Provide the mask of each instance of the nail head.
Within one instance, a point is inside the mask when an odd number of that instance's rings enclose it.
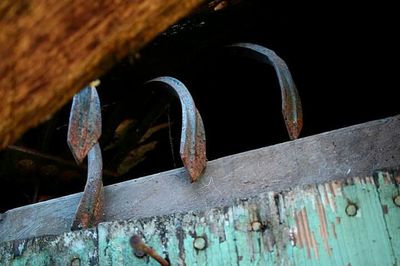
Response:
[[[74,258],[73,260],[72,258],[71,265],[72,266],[80,266],[81,265],[80,260],[79,258]]]
[[[400,195],[397,195],[393,200],[395,205],[399,207],[400,207]]]
[[[206,248],[206,244],[207,244],[205,239],[202,237],[197,237],[194,241],[193,246],[194,244],[194,248],[198,250],[202,250]]]
[[[253,231],[260,231],[262,227],[262,224],[258,221],[256,221],[252,223],[251,226]]]
[[[357,206],[355,204],[349,203],[346,208],[346,214],[349,216],[355,216],[357,213]]]

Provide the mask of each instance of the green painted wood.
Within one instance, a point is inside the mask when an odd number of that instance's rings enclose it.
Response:
[[[394,199],[399,193],[395,175],[390,172],[378,172],[372,177],[356,178],[297,188],[278,193],[269,192],[260,194],[256,197],[239,199],[231,206],[210,209],[205,212],[176,213],[171,215],[102,223],[97,227],[97,234],[92,231],[85,231],[66,234],[56,237],[42,237],[23,242],[22,246],[16,242],[8,242],[0,245],[0,265],[71,265],[73,258],[79,258],[81,265],[160,265],[150,257],[139,258],[135,256],[129,241],[134,234],[140,235],[146,244],[151,247],[174,265],[363,265],[400,265],[400,208],[394,204]],[[194,242],[202,238],[207,242],[204,249],[196,249]]]
[[[100,265],[158,265],[155,261],[149,258],[141,259],[135,257],[129,244],[129,237],[135,234],[141,234],[144,240],[159,253],[169,258],[174,265],[385,265],[395,265],[399,264],[400,226],[400,208],[393,203],[393,198],[398,191],[392,176],[382,172],[377,180],[372,177],[351,179],[295,189],[284,193],[267,193],[252,199],[238,200],[234,206],[213,209],[208,212],[179,214],[142,220],[106,223],[99,225]],[[198,236],[207,240],[207,249],[197,251],[192,244]],[[262,223],[261,230],[257,230],[257,223]],[[355,207],[352,214],[350,207]],[[386,212],[385,204],[389,206]]]
[[[7,242],[0,245],[0,265],[15,266],[37,266],[50,265],[54,266],[69,265],[73,266],[84,265],[98,265],[98,251],[97,247],[98,243],[97,234],[95,230],[86,230],[67,233],[57,236],[47,236],[24,240],[19,240]]]
[[[290,192],[287,204],[289,213],[287,222],[289,227],[296,232],[296,245],[289,247],[287,251],[291,256],[291,262],[301,265],[396,265],[397,259],[394,253],[381,203],[381,199],[373,178],[348,180],[353,184],[347,185],[340,183],[332,183],[311,188],[307,191],[311,194],[307,197],[298,197],[303,191]],[[356,212],[354,216],[350,216],[345,212],[349,205],[356,206]],[[390,221],[400,227],[400,218],[399,214]],[[379,183],[380,187],[391,187],[395,185],[388,183]],[[399,241],[399,236],[392,235],[396,238],[395,242]]]
[[[400,197],[400,192],[398,184],[400,183],[400,176],[393,175],[386,172],[376,172],[377,183],[380,184],[378,188],[378,193],[381,203],[387,231],[390,236],[390,239],[393,252],[398,264],[400,264],[400,226],[399,222],[400,212],[400,206],[397,206],[394,201],[396,197]]]

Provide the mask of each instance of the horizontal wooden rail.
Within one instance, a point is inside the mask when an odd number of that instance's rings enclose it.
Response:
[[[251,197],[269,191],[283,191],[298,186],[328,182],[329,180],[371,176],[374,170],[397,167],[400,161],[400,115],[389,118],[370,122],[264,148],[230,156],[209,162],[207,169],[199,182],[191,184],[184,169],[177,169],[112,185],[105,188],[105,221],[121,220],[171,214],[171,213],[204,210],[214,207],[232,204],[235,199]],[[81,194],[72,195],[11,210],[1,215],[0,222],[0,242],[5,241],[45,235],[57,235],[68,231]]]
[[[297,187],[280,193],[268,192],[236,201],[224,207],[212,208],[202,212],[177,213],[168,215],[122,221],[100,223],[95,229],[65,233],[57,236],[46,236],[0,243],[0,265],[9,265],[158,265],[151,257],[136,257],[131,240],[151,247],[166,264],[166,258],[173,265],[332,265],[398,265],[400,257],[400,196],[396,176],[389,172],[376,171],[373,176],[337,180],[301,188]]]

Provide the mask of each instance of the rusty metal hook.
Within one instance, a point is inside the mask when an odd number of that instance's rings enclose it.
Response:
[[[70,115],[67,140],[69,146],[78,164],[82,162],[85,157],[88,156],[88,168],[87,181],[70,230],[84,229],[95,226],[100,222],[103,215],[104,199],[102,176],[102,159],[100,146],[98,140],[101,134],[101,111],[99,98],[94,83],[82,90],[74,96]]]
[[[241,55],[272,65],[277,74],[281,90],[282,104],[282,112],[285,122],[290,139],[297,139],[301,131],[303,123],[303,118],[300,98],[296,87],[289,70],[285,62],[273,51],[265,47],[251,43],[236,43],[227,47],[239,48],[240,54]]]
[[[201,117],[188,90],[182,82],[172,77],[164,76],[150,80],[145,84],[154,83],[160,83],[164,85],[168,88],[180,99],[182,112],[182,124],[180,148],[180,154],[182,161],[190,176],[192,182],[195,182],[201,174],[206,166],[207,159],[206,158],[206,143],[205,132],[203,122]]]

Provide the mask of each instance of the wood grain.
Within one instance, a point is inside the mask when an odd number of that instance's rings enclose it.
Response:
[[[322,184],[303,187],[296,187],[283,192],[266,192],[244,199],[239,199],[224,207],[212,208],[199,212],[176,213],[162,216],[101,223],[94,229],[70,232],[54,236],[46,236],[0,243],[0,265],[137,265],[141,266],[158,265],[152,257],[135,257],[130,241],[133,236],[137,236],[162,258],[167,258],[172,265],[398,265],[400,258],[400,209],[392,199],[400,194],[393,173],[378,170],[373,176],[337,180]],[[347,211],[349,206],[356,206],[355,212],[351,213]]]
[[[47,119],[70,99],[79,90],[106,71],[115,63],[129,53],[136,52],[159,33],[201,4],[205,0],[133,0],[87,1],[81,0],[63,1],[41,0],[24,0],[20,1],[6,0],[0,2],[0,97],[2,104],[0,111],[0,149],[12,143],[28,129]]]
[[[400,116],[395,116],[305,138],[226,157],[209,162],[204,175],[198,183],[190,183],[186,171],[182,168],[116,184],[105,187],[105,221],[111,221],[171,214],[172,213],[201,210],[206,210],[213,207],[230,205],[235,199],[248,198],[264,192],[288,190],[293,187],[321,183],[353,177],[368,177],[377,169],[399,167],[400,157]],[[68,231],[81,195],[80,193],[11,210],[0,216],[0,242],[44,235],[57,235]]]

